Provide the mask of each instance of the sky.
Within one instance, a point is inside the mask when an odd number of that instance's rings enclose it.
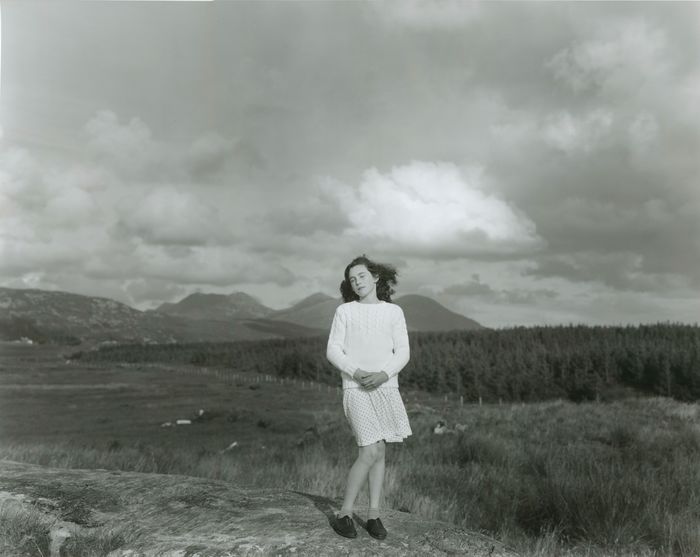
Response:
[[[570,324],[606,325],[700,321],[700,3],[383,1],[379,2],[106,2],[4,0],[1,7],[0,146],[0,286],[54,290],[109,297],[144,311],[198,292],[222,293],[247,292],[269,307],[282,309],[318,291],[336,297],[346,264],[361,253],[399,269],[397,295],[423,294],[488,327]]]

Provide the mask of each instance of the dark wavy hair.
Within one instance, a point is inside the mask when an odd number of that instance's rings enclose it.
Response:
[[[345,302],[358,301],[359,297],[353,290],[349,281],[349,272],[351,268],[357,265],[364,265],[374,278],[379,278],[376,284],[376,293],[379,300],[391,303],[391,296],[396,292],[391,286],[396,286],[397,280],[398,272],[394,266],[388,264],[376,263],[364,255],[355,258],[351,262],[345,269],[344,278],[340,285],[340,292]]]

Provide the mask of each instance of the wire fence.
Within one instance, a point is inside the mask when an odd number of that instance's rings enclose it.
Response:
[[[339,396],[343,394],[341,386],[332,386],[328,384],[305,379],[282,377],[270,374],[261,374],[249,372],[242,372],[230,369],[199,367],[177,367],[175,368],[168,368],[180,374],[191,374],[207,376],[213,376],[227,384],[243,383],[248,384],[254,384],[273,383],[283,385],[293,385],[298,388],[321,392],[334,393]]]
[[[326,383],[305,379],[289,377],[281,377],[271,374],[262,374],[251,372],[242,372],[231,369],[200,367],[177,367],[173,368],[156,364],[157,367],[165,367],[180,374],[191,374],[215,377],[226,384],[255,384],[272,383],[282,385],[292,385],[296,388],[300,389],[333,394],[338,397],[342,397],[343,390],[340,385],[333,386]],[[427,395],[435,399],[440,399],[443,404],[447,406],[457,405],[463,407],[465,403],[463,395],[449,394],[441,395]],[[406,400],[415,400],[426,397],[427,393],[418,390],[402,388],[401,390]],[[477,402],[467,402],[467,404],[474,404],[483,405],[480,397]],[[503,403],[499,399],[499,404]]]

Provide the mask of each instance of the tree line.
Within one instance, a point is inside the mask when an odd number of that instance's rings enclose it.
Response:
[[[465,401],[536,401],[563,398],[575,401],[614,399],[631,394],[660,395],[686,401],[700,400],[700,326],[669,323],[631,326],[589,326],[583,325],[520,327],[492,330],[409,333],[411,360],[398,376],[401,385],[434,393],[462,395]],[[281,377],[305,379],[334,384],[339,383],[339,373],[325,358],[327,337],[315,337],[222,343],[134,344],[103,347],[98,350],[75,353],[72,358],[91,361],[162,362],[225,367],[238,371],[276,374]]]

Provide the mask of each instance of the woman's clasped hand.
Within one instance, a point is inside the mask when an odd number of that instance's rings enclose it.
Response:
[[[360,384],[364,388],[368,390],[374,389],[378,387],[389,379],[387,374],[383,371],[377,372],[371,372],[358,369],[353,376]]]

